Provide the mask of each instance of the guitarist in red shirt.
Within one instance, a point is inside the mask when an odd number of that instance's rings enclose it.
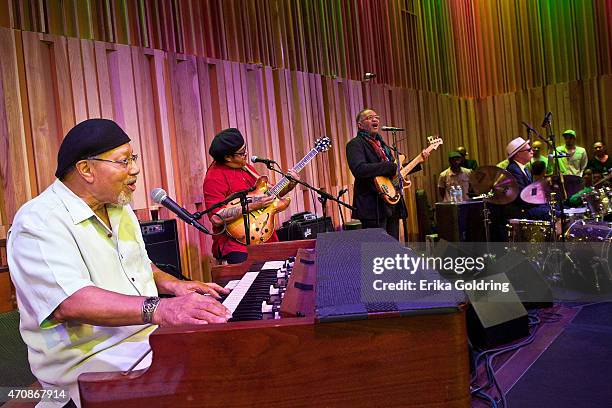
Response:
[[[254,167],[247,163],[248,152],[244,138],[238,129],[230,128],[222,131],[215,136],[209,148],[209,154],[213,157],[214,161],[209,167],[203,183],[204,200],[207,208],[223,200],[235,192],[253,187],[259,177]],[[243,262],[247,256],[247,250],[245,245],[232,238],[227,234],[214,235],[212,250],[215,258],[227,261],[227,263],[232,264]],[[215,232],[221,232],[224,221],[228,224],[242,217],[242,208],[238,205],[224,207],[208,214]],[[248,206],[249,211],[259,210],[268,206],[274,201],[275,197],[266,195],[253,196],[252,201]],[[291,182],[280,192],[280,196],[285,195],[295,187],[296,183]],[[278,238],[275,231],[267,242],[277,242]],[[298,179],[297,175],[293,170],[287,171],[293,178]]]
[[[364,109],[358,113],[356,119],[358,130],[356,137],[350,140],[346,146],[346,154],[349,167],[355,179],[354,187],[353,204],[356,208],[352,215],[354,219],[359,219],[363,228],[383,228],[390,235],[399,240],[399,220],[407,217],[407,212],[404,200],[400,199],[398,203],[393,205],[386,202],[376,188],[374,181],[376,176],[394,177],[397,173],[397,165],[394,161],[392,150],[384,141],[378,133],[381,125],[379,116],[373,109]],[[410,173],[422,170],[419,163]],[[430,152],[424,151],[422,155],[423,162]]]

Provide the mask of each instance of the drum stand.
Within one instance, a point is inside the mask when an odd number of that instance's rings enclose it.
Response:
[[[551,192],[548,202],[551,226],[550,225],[551,230],[552,244],[550,248],[545,253],[544,262],[540,265],[541,271],[543,274],[549,261],[552,262],[553,272],[545,278],[552,284],[563,285],[563,277],[561,271],[563,255],[567,256],[562,248],[558,248],[558,238],[556,232],[556,227],[557,217],[555,212],[556,200],[556,192]]]
[[[569,270],[565,269],[565,273],[577,273],[584,279],[584,275],[574,261],[570,255],[569,249],[566,245],[565,234],[565,229],[562,224],[560,241],[556,233],[556,223],[559,219],[561,223],[565,222],[564,217],[556,217],[555,208],[557,201],[555,192],[551,192],[549,201],[551,222],[552,241],[552,245],[546,252],[546,256],[541,268],[542,273],[545,274],[546,267],[550,265],[553,271],[546,278],[551,284],[562,288],[566,287],[565,275],[563,265],[569,266]],[[593,262],[591,266],[594,272],[596,289],[599,293],[600,287],[596,269],[597,265]]]
[[[484,194],[477,196],[472,199],[483,199],[483,218],[485,235],[486,249],[487,253],[490,254],[489,242],[490,244],[490,226],[491,222],[490,217],[490,211],[487,206],[487,200],[494,196],[494,192],[495,191],[491,190]]]

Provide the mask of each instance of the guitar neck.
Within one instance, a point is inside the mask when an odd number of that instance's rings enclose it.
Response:
[[[293,169],[297,174],[320,152],[314,147],[310,152],[305,155],[293,168]],[[284,176],[267,192],[271,195],[277,196],[290,182],[287,177]]]
[[[416,157],[400,170],[400,176],[403,178],[413,170],[416,166],[424,161],[422,154],[420,154]]]

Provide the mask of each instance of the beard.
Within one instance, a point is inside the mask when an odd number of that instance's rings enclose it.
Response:
[[[128,204],[132,201],[133,193],[134,192],[130,190],[128,191],[122,190],[118,195],[116,199],[116,204],[120,206],[124,206]],[[131,177],[124,183],[127,185],[137,182],[135,177]]]
[[[128,204],[132,201],[132,193],[130,192],[121,191],[117,197],[116,202],[116,204],[120,206],[124,206]]]

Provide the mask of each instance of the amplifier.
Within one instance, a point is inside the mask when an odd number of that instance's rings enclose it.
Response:
[[[443,239],[450,242],[485,242],[485,236],[483,214],[483,201],[466,201],[459,203],[455,203],[439,202],[435,204],[438,233],[439,238]]]
[[[312,220],[289,221],[284,223],[282,227],[277,230],[277,234],[280,241],[287,241],[309,239],[314,239],[318,233],[334,231],[330,217],[322,217]]]
[[[143,237],[149,258],[162,270],[180,279],[184,278],[181,272],[180,256],[178,242],[176,219],[169,219],[167,220],[161,220],[140,222],[140,226]]]

